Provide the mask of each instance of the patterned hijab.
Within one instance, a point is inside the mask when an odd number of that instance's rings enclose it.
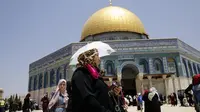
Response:
[[[85,67],[87,70],[88,68],[88,70],[93,78],[96,79],[99,77],[99,72],[98,74],[97,68],[98,68],[96,63],[94,59],[95,56],[98,56],[98,50],[94,48],[94,49],[89,50],[79,55],[78,60],[79,63],[76,65],[79,67]]]
[[[89,50],[79,55],[78,60],[79,64],[78,62],[77,66],[81,66],[84,67],[88,64],[89,64],[94,67],[96,67],[96,62],[95,64],[94,58],[97,54],[98,56],[98,50],[94,48],[94,49]]]

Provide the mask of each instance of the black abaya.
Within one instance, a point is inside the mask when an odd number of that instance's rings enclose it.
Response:
[[[144,102],[144,112],[152,112],[148,110],[150,109],[148,109],[150,104],[149,105],[150,101],[148,98],[148,96],[149,92],[145,92],[142,98],[142,99]]]
[[[84,67],[81,67],[77,68],[72,77],[72,110],[74,112],[109,112],[109,110],[107,109],[98,102],[96,98],[95,91],[95,86],[94,88],[95,81],[91,76],[87,69],[83,68]]]
[[[161,112],[161,106],[158,95],[156,94],[155,94],[152,99],[149,103],[148,110],[148,112]]]

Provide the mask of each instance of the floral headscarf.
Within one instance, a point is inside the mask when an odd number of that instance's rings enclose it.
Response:
[[[87,66],[85,65],[89,64],[93,66],[96,67],[96,64],[94,60],[94,56],[98,55],[98,50],[94,48],[94,49],[89,50],[79,55],[78,60],[79,64],[78,62],[78,66]]]
[[[84,67],[88,69],[88,70],[91,74],[93,78],[97,79],[99,77],[99,73],[98,73],[96,68],[98,68],[96,63],[94,59],[95,56],[98,55],[98,50],[94,48],[94,49],[89,50],[79,55],[78,60],[79,63],[76,65],[79,66]]]

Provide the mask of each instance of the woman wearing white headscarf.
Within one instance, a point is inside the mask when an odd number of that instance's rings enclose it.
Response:
[[[57,86],[56,90],[52,98],[49,103],[48,108],[52,110],[54,112],[66,112],[67,105],[68,103],[68,97],[66,89],[66,80],[64,79],[60,79]]]
[[[150,102],[149,101],[148,112],[161,112],[161,106],[160,108],[161,105],[159,95],[155,87],[152,87],[152,89],[151,87],[149,91],[151,92],[148,94],[148,98]]]

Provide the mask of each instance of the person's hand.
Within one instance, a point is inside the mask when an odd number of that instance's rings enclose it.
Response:
[[[128,105],[126,104],[122,106],[124,107],[123,108],[126,110],[128,109]]]

